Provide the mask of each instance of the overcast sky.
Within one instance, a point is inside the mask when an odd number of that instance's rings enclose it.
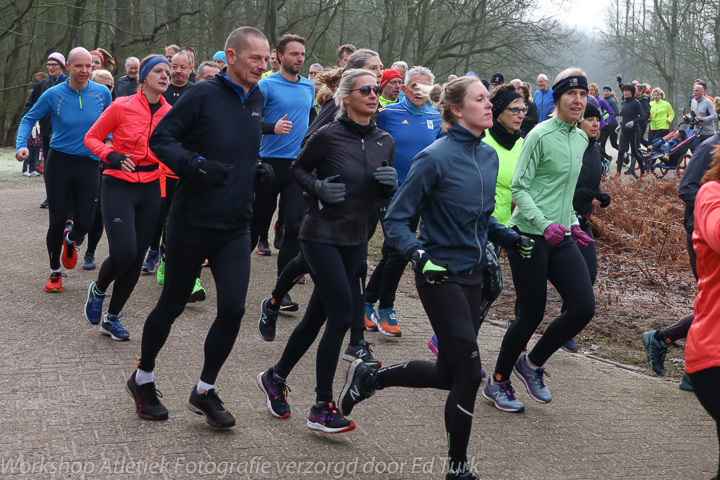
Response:
[[[551,4],[550,0],[538,0],[538,12],[546,15],[550,13],[559,20],[571,27],[587,30],[591,30],[595,28],[599,28],[605,23],[605,11],[610,7],[609,3],[601,0],[587,1],[588,0],[566,2],[563,7]]]

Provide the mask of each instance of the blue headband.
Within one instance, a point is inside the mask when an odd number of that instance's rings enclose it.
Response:
[[[145,63],[140,71],[139,78],[140,84],[144,81],[146,77],[153,67],[161,63],[164,63],[170,66],[170,64],[165,57],[157,55],[151,58]]]

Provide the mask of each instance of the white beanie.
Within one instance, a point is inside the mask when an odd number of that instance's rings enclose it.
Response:
[[[53,52],[48,56],[47,61],[53,60],[57,62],[64,68],[65,68],[65,58],[61,53],[57,52]]]

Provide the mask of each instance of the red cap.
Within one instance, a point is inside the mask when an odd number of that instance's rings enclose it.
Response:
[[[381,87],[384,88],[390,80],[395,79],[393,78],[398,78],[402,79],[402,77],[399,72],[393,69],[384,69],[383,72],[382,78],[380,84]]]

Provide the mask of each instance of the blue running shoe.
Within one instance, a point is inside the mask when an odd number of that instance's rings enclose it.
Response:
[[[402,337],[402,332],[397,322],[396,313],[393,308],[388,308],[384,309],[378,308],[375,315],[371,318],[377,327],[378,330],[384,335],[394,337]]]
[[[100,326],[101,330],[101,334],[108,336],[113,340],[118,341],[126,341],[130,339],[130,335],[128,331],[124,329],[120,322],[121,315],[112,315],[106,314]]]
[[[287,400],[287,394],[290,390],[286,382],[282,381],[275,376],[272,368],[258,374],[256,380],[259,388],[266,395],[266,405],[270,414],[277,418],[287,418],[291,415],[291,410]]]
[[[544,366],[539,368],[534,368],[529,365],[526,354],[522,354],[517,360],[513,368],[514,373],[522,380],[528,392],[533,399],[539,403],[549,403],[552,399],[549,389],[545,386],[544,377],[547,374]]]
[[[279,312],[271,309],[268,306],[272,298],[265,298],[261,303],[261,316],[258,325],[259,332],[264,341],[270,342],[274,341],[276,332],[276,325]]]
[[[161,258],[160,252],[157,250],[152,250],[152,249],[148,251],[146,259],[142,265],[141,269],[141,273],[149,275],[150,274],[155,273],[158,266],[160,262]]]
[[[694,390],[691,380],[687,372],[684,372],[679,387],[681,390],[693,392]]]
[[[656,330],[645,332],[642,335],[642,341],[645,348],[648,362],[651,368],[657,375],[664,376],[666,373],[664,362],[668,351],[669,345],[656,339],[655,336]]]
[[[567,352],[572,353],[577,353],[578,351],[578,347],[576,343],[575,343],[573,339],[569,339],[561,348],[561,349]]]
[[[355,422],[347,419],[340,413],[333,402],[325,404],[318,404],[311,407],[309,417],[307,423],[308,428],[326,433],[341,433],[353,430],[356,428]]]
[[[510,380],[492,383],[492,380],[487,382],[485,388],[483,389],[482,396],[493,403],[500,410],[508,412],[523,412],[525,409],[525,405],[516,399],[512,385]]]
[[[375,308],[373,303],[369,303],[365,302],[365,324],[366,330],[373,331],[377,331],[377,327],[375,323],[375,314],[376,316]]]
[[[98,325],[102,318],[102,314],[103,300],[107,297],[107,293],[101,293],[97,290],[95,281],[91,283],[88,289],[88,294],[84,310],[84,314],[87,320],[93,325]]]

